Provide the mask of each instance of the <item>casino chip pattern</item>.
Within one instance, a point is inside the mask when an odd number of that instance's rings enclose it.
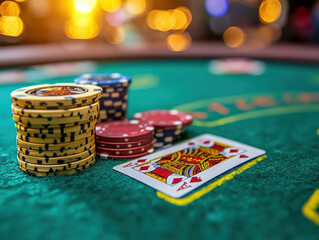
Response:
[[[184,138],[185,134],[185,128],[190,125],[193,121],[193,117],[189,114],[175,110],[152,110],[134,114],[134,119],[146,122],[154,127],[154,149],[159,149],[165,147],[171,146],[178,141]]]
[[[40,85],[22,88],[16,90],[11,93],[11,99],[18,107],[22,107],[28,109],[66,109],[85,106],[90,105],[96,102],[100,99],[102,93],[101,89],[97,86],[83,86],[75,84],[68,83],[66,84],[50,84]]]
[[[68,175],[84,170],[95,163],[95,126],[99,111],[99,100],[102,94],[102,89],[97,86],[70,84],[38,85],[15,90],[11,94],[12,106],[12,115],[17,131],[17,156],[19,167],[22,171],[34,176],[44,177],[45,176]]]
[[[100,110],[99,114],[98,123],[105,122],[117,121],[126,119],[126,115],[128,96],[128,88],[131,82],[131,77],[126,76],[118,73],[112,73],[108,74],[85,74],[78,77],[74,80],[75,83],[80,84],[87,84],[100,87],[103,89],[102,96],[100,99]]]
[[[101,158],[110,159],[128,159],[137,158],[148,154],[154,151],[153,145],[154,141],[154,127],[144,122],[141,122],[137,120],[132,120],[130,121],[118,121],[101,123],[97,124],[96,129],[96,133],[97,145],[96,149],[97,153]]]

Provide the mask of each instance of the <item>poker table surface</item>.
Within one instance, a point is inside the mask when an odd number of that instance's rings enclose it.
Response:
[[[114,61],[93,61],[94,73],[117,72],[132,76],[133,80],[129,90],[128,107],[128,117],[132,118],[134,113],[154,109],[174,109],[192,113],[195,119],[192,125],[187,127],[186,139],[207,133],[227,138],[265,150],[267,156],[260,157],[232,169],[213,179],[198,189],[179,199],[174,199],[155,190],[127,176],[112,170],[114,166],[128,160],[98,160],[95,165],[83,172],[74,175],[39,178],[27,175],[18,168],[16,153],[16,132],[12,118],[10,94],[15,89],[36,84],[72,82],[75,76],[39,76],[37,81],[0,85],[1,110],[0,115],[1,130],[0,143],[0,239],[195,239],[318,239],[319,231],[319,71],[318,64],[281,61],[262,61],[265,71],[257,75],[249,74],[217,74],[211,71],[211,59],[204,58],[180,59],[167,59],[166,58]],[[29,71],[33,66],[20,68],[16,67],[9,70]],[[35,78],[39,73],[32,71]]]

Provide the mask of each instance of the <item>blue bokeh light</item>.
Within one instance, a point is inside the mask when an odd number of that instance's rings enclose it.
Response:
[[[206,10],[211,16],[218,17],[222,17],[227,12],[229,4],[228,5],[228,0],[206,0],[205,2],[205,6]]]

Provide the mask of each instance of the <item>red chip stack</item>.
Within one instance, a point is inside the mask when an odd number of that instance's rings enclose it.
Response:
[[[157,149],[164,147],[169,146],[180,140],[184,138],[185,128],[190,125],[193,121],[193,117],[186,113],[175,110],[150,110],[152,111],[147,111],[135,114],[134,117],[135,120],[139,120],[147,123],[151,125],[155,128],[154,137],[155,142],[154,143],[154,148]]]
[[[96,125],[96,151],[98,155],[104,158],[113,159],[129,159],[138,158],[153,152],[154,134],[154,127],[149,124],[135,120],[129,121],[117,121],[113,122],[101,123]]]

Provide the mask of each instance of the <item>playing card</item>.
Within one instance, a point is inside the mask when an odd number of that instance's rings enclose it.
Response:
[[[131,161],[116,166],[112,169],[127,175],[148,185],[163,193],[175,198],[179,198],[195,189],[219,175],[243,163],[266,153],[265,151],[257,148],[240,143],[220,137],[208,134],[204,134],[177,145]]]

